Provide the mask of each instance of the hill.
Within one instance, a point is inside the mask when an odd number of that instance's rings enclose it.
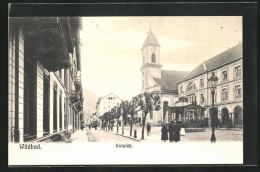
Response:
[[[86,88],[83,88],[83,98],[84,96],[83,109],[84,111],[86,116],[84,117],[87,117],[94,113],[95,113],[96,109],[95,110],[96,104],[97,101],[100,96]]]

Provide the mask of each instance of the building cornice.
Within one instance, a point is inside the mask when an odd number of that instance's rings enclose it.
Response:
[[[164,65],[159,64],[147,63],[145,64],[140,67],[140,71],[144,70],[142,69],[148,66],[151,67],[160,67],[160,68]]]
[[[209,70],[205,71],[204,72],[199,74],[187,79],[180,82],[177,83],[180,84],[193,79],[197,77],[210,72],[218,69],[224,67],[222,66],[228,65],[234,62],[241,60],[243,60],[242,57],[244,56],[241,56],[237,58],[226,63],[220,65],[216,67]]]

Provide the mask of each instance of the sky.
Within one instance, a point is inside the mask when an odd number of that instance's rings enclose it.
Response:
[[[141,92],[141,75],[140,68],[142,64],[142,60],[141,49],[150,27],[160,43],[161,59],[160,63],[164,66],[161,69],[186,71],[190,71],[204,61],[238,44],[242,39],[242,16],[226,16],[192,17],[148,17],[83,17],[83,28],[80,33],[80,37],[82,45],[81,51],[82,83],[84,87],[101,96],[105,96],[111,92],[124,99],[129,99]]]

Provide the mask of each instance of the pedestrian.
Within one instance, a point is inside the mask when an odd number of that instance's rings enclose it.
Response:
[[[89,128],[90,131],[91,129],[91,124],[88,124]]]
[[[174,124],[172,120],[169,126],[169,139],[171,143],[174,139]]]
[[[176,122],[173,129],[173,140],[176,142],[180,141],[180,133],[181,127],[178,121],[176,121]]]
[[[161,141],[162,139],[165,143],[167,139],[168,141],[168,130],[165,124],[163,124],[161,131],[162,135],[161,133]]]
[[[151,130],[151,126],[150,123],[147,123],[147,136],[149,136]]]

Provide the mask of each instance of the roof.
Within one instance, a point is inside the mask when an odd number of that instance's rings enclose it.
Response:
[[[111,95],[114,95],[112,96],[116,97],[122,101],[124,100],[122,99],[113,93],[109,93],[109,94],[101,98],[101,100],[102,100],[107,97]]]
[[[154,34],[151,29],[151,27],[149,31],[149,32],[144,42],[141,51],[144,47],[148,46],[152,46],[150,45],[155,46],[160,46],[159,42]]]
[[[178,84],[177,86],[178,81],[188,73],[187,71],[181,71],[165,70],[161,70],[161,78],[153,78],[154,81],[159,85],[160,85],[162,90],[178,90]]]
[[[240,43],[235,46],[213,57],[204,62],[199,65],[189,73],[180,80],[179,82],[182,82],[190,79],[194,77],[202,74],[206,72],[206,70],[210,71],[225,64],[241,57],[242,57],[242,43]]]

